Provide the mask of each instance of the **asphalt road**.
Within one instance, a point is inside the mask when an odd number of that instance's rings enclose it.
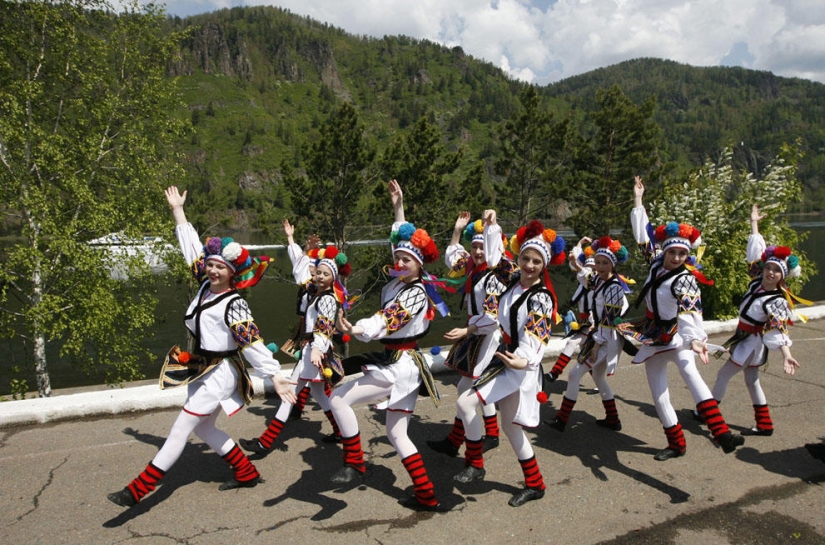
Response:
[[[463,467],[462,458],[450,458],[427,449],[425,439],[445,437],[454,416],[456,375],[438,374],[443,403],[437,410],[429,399],[420,397],[410,431],[447,513],[415,513],[395,503],[412,493],[411,480],[384,435],[383,413],[365,405],[357,408],[369,470],[362,485],[350,490],[334,490],[327,479],[342,465],[340,446],[319,441],[330,429],[321,411],[312,402],[301,420],[290,421],[278,442],[284,448],[255,463],[267,481],[256,488],[219,492],[216,487],[232,475],[223,461],[194,437],[158,489],[137,506],[127,510],[108,502],[105,494],[120,489],[143,469],[163,442],[178,411],[165,410],[0,429],[0,517],[3,543],[184,543],[188,544],[344,542],[351,543],[592,543],[719,544],[825,543],[825,463],[812,457],[802,445],[825,441],[825,319],[794,326],[794,354],[803,366],[794,377],[784,375],[775,353],[762,377],[776,430],[772,437],[750,437],[734,454],[726,455],[710,441],[709,431],[691,419],[692,401],[675,369],[671,366],[671,397],[686,431],[687,455],[661,463],[652,456],[667,443],[652,405],[642,366],[631,366],[625,357],[612,381],[624,430],[615,433],[593,424],[604,413],[589,376],[564,434],[543,425],[529,432],[548,489],[545,498],[515,509],[506,505],[511,494],[522,487],[522,473],[507,440],[486,455],[486,480],[456,487],[451,477]],[[222,416],[218,424],[235,438],[259,435],[278,401],[257,398],[251,407],[229,419]],[[753,426],[753,411],[741,374],[732,380],[721,410],[735,432]],[[553,385],[550,402],[542,408],[544,419],[553,416],[566,383],[563,377]],[[721,362],[712,362],[701,371],[710,385]],[[729,334],[717,334],[710,340],[720,344]]]

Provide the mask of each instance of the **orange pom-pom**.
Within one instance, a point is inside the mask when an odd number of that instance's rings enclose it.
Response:
[[[413,234],[410,240],[411,243],[418,248],[423,249],[427,246],[431,239],[428,234],[424,229],[418,228]]]
[[[551,243],[555,241],[557,235],[555,230],[547,228],[549,229],[543,229],[542,235],[545,241],[549,243]]]
[[[183,364],[187,364],[191,359],[191,355],[189,352],[183,351],[179,353],[178,358],[178,362]]]
[[[586,259],[587,258],[592,257],[595,253],[595,252],[591,246],[587,246],[583,251],[583,253]]]
[[[610,245],[609,243],[608,248],[613,254],[617,254],[620,250],[622,245],[620,241],[616,240],[611,240]]]
[[[690,239],[693,229],[691,226],[684,224],[679,224],[679,228],[678,235],[681,238]]]

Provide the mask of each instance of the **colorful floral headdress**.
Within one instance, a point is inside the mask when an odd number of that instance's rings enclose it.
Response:
[[[592,267],[595,262],[595,251],[592,246],[588,246],[582,250],[576,257],[579,263],[583,267]]]
[[[356,295],[351,297],[339,277],[346,277],[350,275],[352,271],[351,266],[345,253],[341,251],[334,245],[327,245],[324,249],[312,248],[307,254],[310,258],[315,260],[314,265],[316,268],[321,265],[324,265],[332,271],[334,280],[333,285],[333,290],[337,301],[343,305],[344,309],[349,309],[351,305],[360,296]]]
[[[628,258],[629,254],[626,248],[619,240],[613,239],[609,236],[603,236],[593,242],[588,249],[594,252],[594,255],[602,255],[608,258],[612,262],[614,267],[625,262]]]
[[[228,237],[208,237],[203,248],[204,260],[218,260],[227,265],[234,272],[234,286],[238,289],[248,288],[256,285],[266,270],[272,258],[265,256],[251,257],[247,249]]]
[[[462,233],[462,239],[466,242],[470,243],[479,242],[483,242],[483,221],[479,219],[468,224]]]
[[[671,247],[682,247],[689,251],[698,248],[701,244],[701,231],[692,226],[675,222],[669,222],[654,229],[654,236],[663,253]]]
[[[794,255],[789,247],[783,246],[777,246],[771,245],[766,248],[761,257],[762,267],[766,264],[770,262],[778,264],[782,271],[783,279],[793,278],[801,275],[801,269],[798,257]]]
[[[518,229],[515,235],[510,239],[510,249],[515,254],[520,254],[524,249],[531,248],[537,250],[542,256],[545,263],[545,267],[549,265],[557,265],[564,262],[566,258],[565,249],[566,244],[563,238],[551,229],[545,229],[542,223],[536,220],[532,220],[527,225]]]
[[[420,264],[431,263],[435,262],[439,256],[439,252],[434,241],[425,230],[416,228],[412,223],[407,222],[400,225],[398,229],[391,234],[390,241],[394,245],[393,252],[401,251],[407,253],[415,258]]]

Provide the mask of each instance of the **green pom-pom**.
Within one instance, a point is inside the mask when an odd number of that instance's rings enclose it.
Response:
[[[298,350],[294,352],[294,356],[296,360],[300,360],[301,358],[301,350]]]
[[[221,245],[222,249],[229,245],[229,244],[234,242],[234,239],[230,237],[223,237],[225,238],[221,238]]]
[[[390,240],[391,244],[396,245],[401,241],[400,236],[398,231],[393,231],[390,236],[389,240]]]
[[[266,346],[273,354],[278,352],[279,348],[277,344],[273,342],[269,342]]]
[[[799,260],[797,256],[793,255],[792,255],[788,257],[787,262],[789,270],[795,269],[799,264]]]
[[[342,266],[346,264],[348,260],[347,256],[342,252],[339,252],[336,257],[335,261],[338,266]]]

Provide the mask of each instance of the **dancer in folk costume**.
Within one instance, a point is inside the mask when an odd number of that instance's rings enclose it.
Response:
[[[644,344],[631,363],[644,363],[648,382],[656,410],[668,441],[668,446],[655,454],[654,459],[661,461],[684,455],[686,448],[684,434],[669,397],[667,364],[674,361],[696,404],[696,410],[708,425],[716,443],[720,445],[725,453],[730,453],[745,442],[743,437],[730,431],[710,390],[700,375],[695,362],[696,354],[705,365],[708,361],[707,336],[703,327],[701,293],[696,279],[709,283],[688,260],[691,250],[700,247],[701,232],[692,226],[672,222],[654,229],[650,225],[643,203],[644,185],[641,178],[637,176],[634,183],[634,207],[631,213],[631,223],[635,239],[651,262],[650,272],[637,300],[637,305],[644,301],[647,309],[645,318],[636,324],[624,323],[619,328]]]
[[[519,229],[509,245],[514,254],[518,254],[518,271],[514,272],[499,300],[498,321],[502,334],[502,342],[492,361],[470,389],[459,396],[457,406],[459,416],[465,423],[466,435],[465,468],[453,477],[457,482],[466,483],[485,478],[482,448],[482,425],[477,413],[479,407],[489,403],[497,403],[501,413],[501,425],[517,456],[524,475],[525,487],[510,498],[509,505],[516,507],[544,496],[545,485],[532,447],[522,427],[536,427],[540,419],[540,404],[545,394],[541,390],[542,375],[541,362],[550,337],[551,327],[557,317],[555,309],[556,300],[547,271],[548,265],[562,263],[565,258],[563,239],[537,221],[531,221],[528,225]],[[485,253],[489,267],[496,267],[502,252],[499,245],[501,230],[490,210],[484,214],[484,233]]]
[[[295,328],[291,337],[281,346],[281,350],[297,360],[301,357],[300,350],[304,336],[306,332],[305,319],[306,308],[315,288],[313,281],[315,275],[314,258],[310,258],[308,254],[313,251],[317,252],[320,242],[320,237],[316,234],[312,234],[307,237],[303,250],[295,241],[294,237],[295,227],[285,218],[283,226],[287,239],[287,252],[291,262],[294,280],[299,288],[297,296],[297,304],[296,313],[299,317],[299,321]],[[295,403],[289,416],[294,419],[300,419],[311,393],[311,387],[307,383],[299,392]],[[293,372],[292,380],[297,380],[297,365]],[[325,382],[325,388],[328,397],[330,391]]]
[[[788,289],[785,283],[786,279],[798,276],[801,272],[798,259],[787,246],[767,246],[758,228],[758,223],[764,216],[759,214],[758,207],[754,203],[750,217],[751,233],[748,240],[746,253],[751,281],[739,307],[739,320],[735,334],[723,345],[730,351],[730,358],[719,370],[712,391],[714,397],[720,404],[724,396],[730,379],[739,371],[743,371],[745,382],[754,407],[756,425],[746,434],[770,437],[774,429],[766,398],[759,379],[759,368],[767,362],[768,350],[778,350],[782,353],[784,373],[793,375],[800,364],[792,356],[790,349],[792,342],[788,334],[788,327],[791,323],[794,300],[798,300]]]
[[[590,288],[590,283],[595,281],[596,276],[593,271],[595,253],[590,246],[583,248],[583,244],[590,244],[592,239],[584,236],[570,251],[568,262],[570,267],[577,275],[577,285],[570,302],[576,308],[576,312],[569,310],[563,317],[566,341],[562,350],[550,371],[544,375],[545,381],[552,383],[561,375],[573,356],[587,338],[593,323],[592,312],[592,298],[593,292]]]
[[[300,357],[291,377],[296,383],[296,397],[308,384],[312,394],[332,426],[333,432],[323,439],[328,442],[340,442],[341,435],[329,404],[328,394],[334,376],[338,381],[343,375],[343,369],[333,351],[333,337],[339,306],[348,307],[347,293],[339,278],[349,276],[351,268],[346,255],[330,244],[323,249],[312,249],[308,254],[308,259],[313,259],[314,278],[306,285],[302,307],[305,313],[302,322],[304,328],[300,348]],[[272,452],[272,445],[282,431],[293,408],[292,404],[281,403],[275,416],[261,436],[256,439],[239,439],[240,444],[245,450],[264,456]]]
[[[616,267],[627,260],[628,252],[619,240],[615,240],[608,236],[604,236],[593,242],[589,249],[594,251],[593,275],[576,275],[581,285],[592,292],[593,312],[596,327],[590,333],[579,354],[578,362],[569,373],[567,388],[560,408],[549,425],[559,431],[564,431],[572,410],[577,400],[579,387],[582,377],[589,372],[597,386],[607,417],[596,421],[597,425],[616,431],[621,430],[622,426],[618,414],[613,392],[606,378],[614,374],[625,340],[622,334],[617,331],[616,323],[624,314],[629,306],[625,294],[630,291],[627,285],[617,272]]]
[[[123,506],[133,506],[156,487],[157,483],[179,458],[192,431],[232,467],[235,476],[220,486],[219,490],[256,486],[260,474],[247,457],[227,434],[214,426],[222,408],[230,417],[251,401],[252,386],[241,355],[262,374],[272,378],[276,391],[285,403],[294,403],[293,382],[279,375],[280,366],[270,350],[266,348],[246,302],[236,290],[254,286],[267,268],[270,258],[252,258],[245,248],[228,238],[211,237],[202,245],[194,228],[187,222],[183,208],[187,193],[180,194],[177,187],[171,186],[164,192],[176,221],[176,234],[184,256],[200,286],[186,313],[184,322],[190,337],[190,352],[173,348],[170,352],[161,375],[161,388],[186,385],[188,389],[186,401],[162,447],[143,472],[123,489],[108,495],[110,501]]]
[[[488,267],[485,255],[483,237],[483,223],[480,219],[470,224],[470,212],[461,212],[456,220],[450,245],[445,252],[446,263],[450,270],[450,276],[465,278],[463,305],[467,308],[468,318],[467,327],[453,329],[445,334],[445,340],[454,343],[445,361],[445,365],[459,372],[461,376],[457,386],[458,396],[468,390],[491,360],[500,343],[500,332],[497,319],[498,298],[507,287],[501,278],[510,278],[516,265],[509,257],[502,256],[496,268]],[[455,457],[465,439],[463,420],[456,415],[453,427],[446,438],[436,441],[428,439],[427,443],[433,450]],[[487,451],[499,446],[499,430],[495,404],[486,404],[482,408],[485,431],[482,450]],[[460,243],[462,238],[472,246],[468,253]],[[500,241],[497,253],[503,254],[504,241]]]
[[[394,277],[381,291],[381,309],[369,318],[362,319],[353,324],[340,311],[336,329],[365,342],[377,340],[384,344],[385,351],[349,357],[345,364],[348,369],[356,361],[362,362],[364,375],[335,389],[329,401],[342,435],[344,466],[330,480],[339,486],[360,482],[366,470],[357,417],[351,405],[387,399],[386,429],[388,439],[399,455],[413,482],[414,495],[401,501],[402,506],[417,510],[438,510],[440,506],[418,450],[408,436],[408,427],[422,381],[436,406],[440,400],[430,369],[418,349],[418,340],[426,334],[437,308],[442,315],[449,313],[436,292],[434,284],[424,282],[432,278],[424,270],[424,265],[438,259],[438,249],[427,233],[405,220],[402,188],[395,179],[388,185],[395,216],[391,238],[395,264],[391,272]]]

